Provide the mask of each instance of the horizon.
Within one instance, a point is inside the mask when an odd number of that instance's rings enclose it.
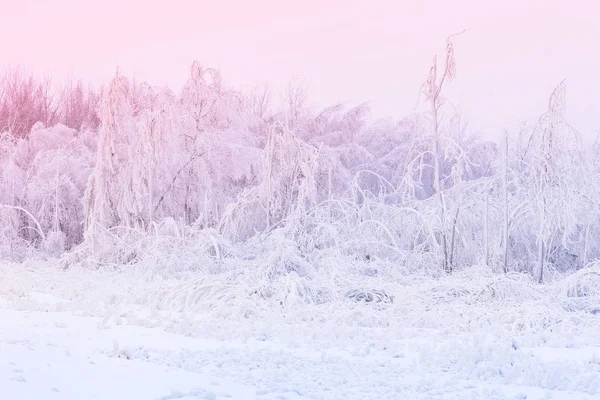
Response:
[[[266,0],[250,5],[232,1],[215,4],[204,1],[174,0],[166,10],[157,2],[132,2],[118,8],[116,0],[109,0],[101,4],[80,4],[73,0],[60,0],[53,2],[8,0],[6,12],[0,18],[0,34],[19,38],[6,44],[0,58],[0,65],[19,65],[36,74],[46,74],[59,81],[70,76],[97,85],[109,82],[118,67],[126,76],[158,86],[166,86],[178,92],[187,79],[192,62],[197,59],[203,66],[218,69],[227,85],[241,91],[265,85],[272,89],[272,102],[277,102],[279,92],[294,79],[305,82],[310,106],[321,108],[338,103],[355,104],[369,102],[373,119],[389,117],[399,119],[413,112],[434,55],[443,56],[447,35],[466,29],[454,42],[458,76],[447,87],[446,95],[469,123],[470,130],[492,139],[505,130],[514,131],[521,122],[533,123],[545,110],[550,92],[564,78],[567,82],[567,117],[584,136],[594,135],[600,128],[600,102],[594,101],[595,93],[600,92],[600,82],[591,80],[600,65],[599,55],[591,51],[595,37],[600,37],[600,27],[593,22],[594,3],[584,0],[571,1],[569,8],[559,8],[560,1],[529,0],[525,4],[512,0],[502,5],[483,5],[471,0],[461,0],[450,5],[440,1],[407,1],[401,6],[386,0],[377,0],[366,6],[363,2],[334,0],[319,8],[314,0],[299,6]]]

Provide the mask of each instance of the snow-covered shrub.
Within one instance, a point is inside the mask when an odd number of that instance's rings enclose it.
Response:
[[[596,263],[592,267],[580,270],[565,279],[562,283],[562,293],[568,297],[594,297],[599,299],[598,305],[600,305],[600,269]]]
[[[47,234],[42,244],[43,250],[49,255],[53,257],[59,257],[65,250],[66,245],[65,244],[66,238],[64,232],[58,231],[52,231]]]
[[[49,232],[56,232],[64,243],[53,247],[53,253],[61,248],[68,249],[81,242],[83,234],[83,210],[82,197],[93,166],[95,143],[89,132],[78,132],[62,125],[46,128],[37,123],[28,136],[17,141],[8,139],[5,133],[1,148],[4,155],[0,162],[1,171],[0,184],[0,205],[8,219],[5,228],[10,228],[6,235],[17,241],[21,240],[33,246],[41,245]]]

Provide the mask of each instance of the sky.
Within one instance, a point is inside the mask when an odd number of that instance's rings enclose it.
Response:
[[[447,97],[460,111],[472,130],[493,136],[506,129],[515,130],[521,121],[533,122],[546,109],[551,91],[563,79],[567,79],[567,117],[581,133],[591,135],[600,131],[600,92],[599,15],[600,7],[595,0],[363,0],[215,0],[211,1],[197,0],[1,0],[0,29],[0,66],[18,65],[61,81],[68,76],[98,84],[108,82],[119,67],[123,73],[155,85],[167,85],[178,91],[186,80],[193,60],[219,70],[227,83],[237,89],[246,90],[266,84],[276,93],[292,80],[304,82],[312,105],[322,107],[341,102],[352,104],[370,101],[373,117],[400,118],[414,111],[419,97],[419,88],[426,78],[434,53],[442,59],[447,35],[466,29],[465,33],[454,40],[458,77],[448,86]]]

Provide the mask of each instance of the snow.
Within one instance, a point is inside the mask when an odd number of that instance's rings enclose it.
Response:
[[[173,306],[159,309],[147,301],[155,291],[181,287],[159,280],[141,280],[135,271],[121,272],[62,270],[50,263],[5,264],[0,267],[0,384],[4,398],[11,399],[314,399],[597,399],[600,394],[600,316],[584,310],[567,310],[564,301],[550,300],[551,287],[529,300],[461,302],[443,297],[444,288],[451,287],[471,290],[481,282],[469,282],[463,275],[395,287],[395,302],[386,307],[337,301],[333,307],[299,304],[283,313],[269,304],[252,315],[216,310],[203,312]],[[432,298],[424,305],[418,290],[430,291]]]
[[[431,114],[418,113],[401,120],[371,121],[366,104],[348,110],[340,104],[317,112],[306,105],[304,89],[291,87],[280,109],[268,107],[268,97],[248,97],[224,84],[218,72],[195,63],[181,95],[116,74],[99,99],[79,87],[68,89],[54,101],[28,102],[8,96],[2,107],[11,132],[0,132],[0,261],[0,333],[2,398],[19,399],[457,399],[588,399],[600,397],[600,205],[598,147],[574,132],[566,117],[564,81],[550,95],[547,109],[534,124],[508,132],[501,146],[468,131],[464,118],[442,104],[443,88],[455,74],[454,46],[448,40],[443,71],[434,64],[422,89]],[[18,94],[49,88],[15,73],[0,83]],[[96,126],[78,131],[47,119],[50,114],[73,126]],[[54,104],[41,123],[34,123],[49,104]],[[35,100],[51,100],[45,92]]]

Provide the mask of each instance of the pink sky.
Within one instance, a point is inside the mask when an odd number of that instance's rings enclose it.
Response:
[[[523,119],[533,120],[546,106],[552,87],[566,77],[568,81],[568,116],[584,134],[600,130],[600,87],[599,24],[597,20],[600,9],[595,0],[512,0],[496,1],[474,0],[310,0],[296,1],[274,0],[166,0],[105,0],[92,2],[84,0],[2,0],[0,65],[18,64],[61,80],[68,74],[98,83],[111,79],[118,63],[125,73],[158,85],[166,84],[176,89],[185,81],[192,61],[196,59],[206,66],[218,68],[229,83],[241,89],[267,82],[274,89],[282,88],[292,77],[306,78],[311,100],[319,106],[342,101],[372,101],[374,116],[404,116],[414,109],[420,84],[427,74],[433,53],[442,52],[447,34],[468,29],[455,43],[458,75],[447,94],[468,118],[473,128],[484,128],[494,133]]]

